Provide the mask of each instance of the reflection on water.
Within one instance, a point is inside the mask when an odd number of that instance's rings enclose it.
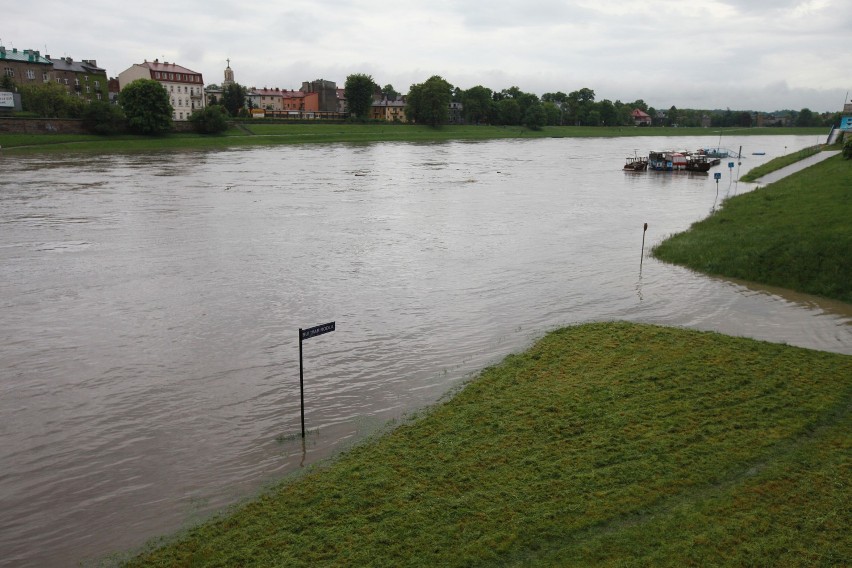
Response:
[[[207,152],[51,157],[1,157],[0,200],[2,299],[0,406],[0,551],[0,566],[57,566],[131,547],[255,492],[265,483],[330,455],[406,413],[430,403],[474,373],[559,326],[591,320],[626,319],[692,327],[847,353],[852,352],[850,314],[846,306],[760,291],[657,262],[646,254],[655,243],[706,215],[717,200],[713,177],[664,173],[624,174],[622,159],[636,148],[712,146],[707,139],[634,138],[310,146]],[[299,435],[298,329],[334,320],[338,330],[306,343],[305,374],[307,437],[304,447]],[[770,159],[782,149],[809,146],[812,137],[744,138]],[[719,199],[750,189],[724,170]],[[649,224],[642,253],[643,223]]]

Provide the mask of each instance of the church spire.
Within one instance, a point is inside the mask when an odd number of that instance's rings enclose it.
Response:
[[[234,74],[230,66],[230,57],[227,60],[227,66],[224,72],[224,77],[225,79],[223,83],[223,87],[227,87],[227,86],[235,83],[234,78]]]

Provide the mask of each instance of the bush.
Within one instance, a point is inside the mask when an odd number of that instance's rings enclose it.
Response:
[[[852,136],[847,135],[846,140],[843,146],[842,154],[845,159],[852,159]]]
[[[97,134],[106,135],[112,135],[122,133],[126,127],[125,117],[121,108],[104,101],[92,101],[84,110],[82,114],[83,126],[87,131]]]
[[[205,134],[218,134],[223,132],[228,129],[227,119],[228,115],[224,107],[217,105],[212,105],[205,108],[193,112],[189,119],[198,133]]]

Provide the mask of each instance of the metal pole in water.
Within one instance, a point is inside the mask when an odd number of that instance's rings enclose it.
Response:
[[[642,254],[640,258],[640,269],[641,269],[644,258],[644,250],[645,234],[648,228],[648,222],[644,223],[642,241]]]
[[[305,439],[305,422],[304,399],[303,374],[303,360],[302,355],[303,351],[302,347],[303,339],[302,328],[299,328],[299,352],[300,374],[300,395],[301,417],[301,437]]]

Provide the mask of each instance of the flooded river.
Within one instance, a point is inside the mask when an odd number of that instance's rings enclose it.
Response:
[[[852,353],[852,314],[846,305],[701,276],[647,257],[650,247],[708,214],[724,197],[752,189],[734,181],[739,174],[784,152],[815,144],[814,137],[743,137],[743,165],[729,169],[725,160],[708,174],[622,172],[624,157],[653,149],[715,147],[716,138],[553,139],[419,144],[313,145],[207,152],[0,157],[0,511],[0,566],[63,566],[135,547],[257,492],[265,484],[337,452],[390,421],[433,402],[481,369],[559,326],[594,320],[623,319],[718,331],[818,349]],[[336,331],[304,342],[307,445],[300,441],[298,329],[334,321]],[[649,223],[641,272],[643,224]]]

